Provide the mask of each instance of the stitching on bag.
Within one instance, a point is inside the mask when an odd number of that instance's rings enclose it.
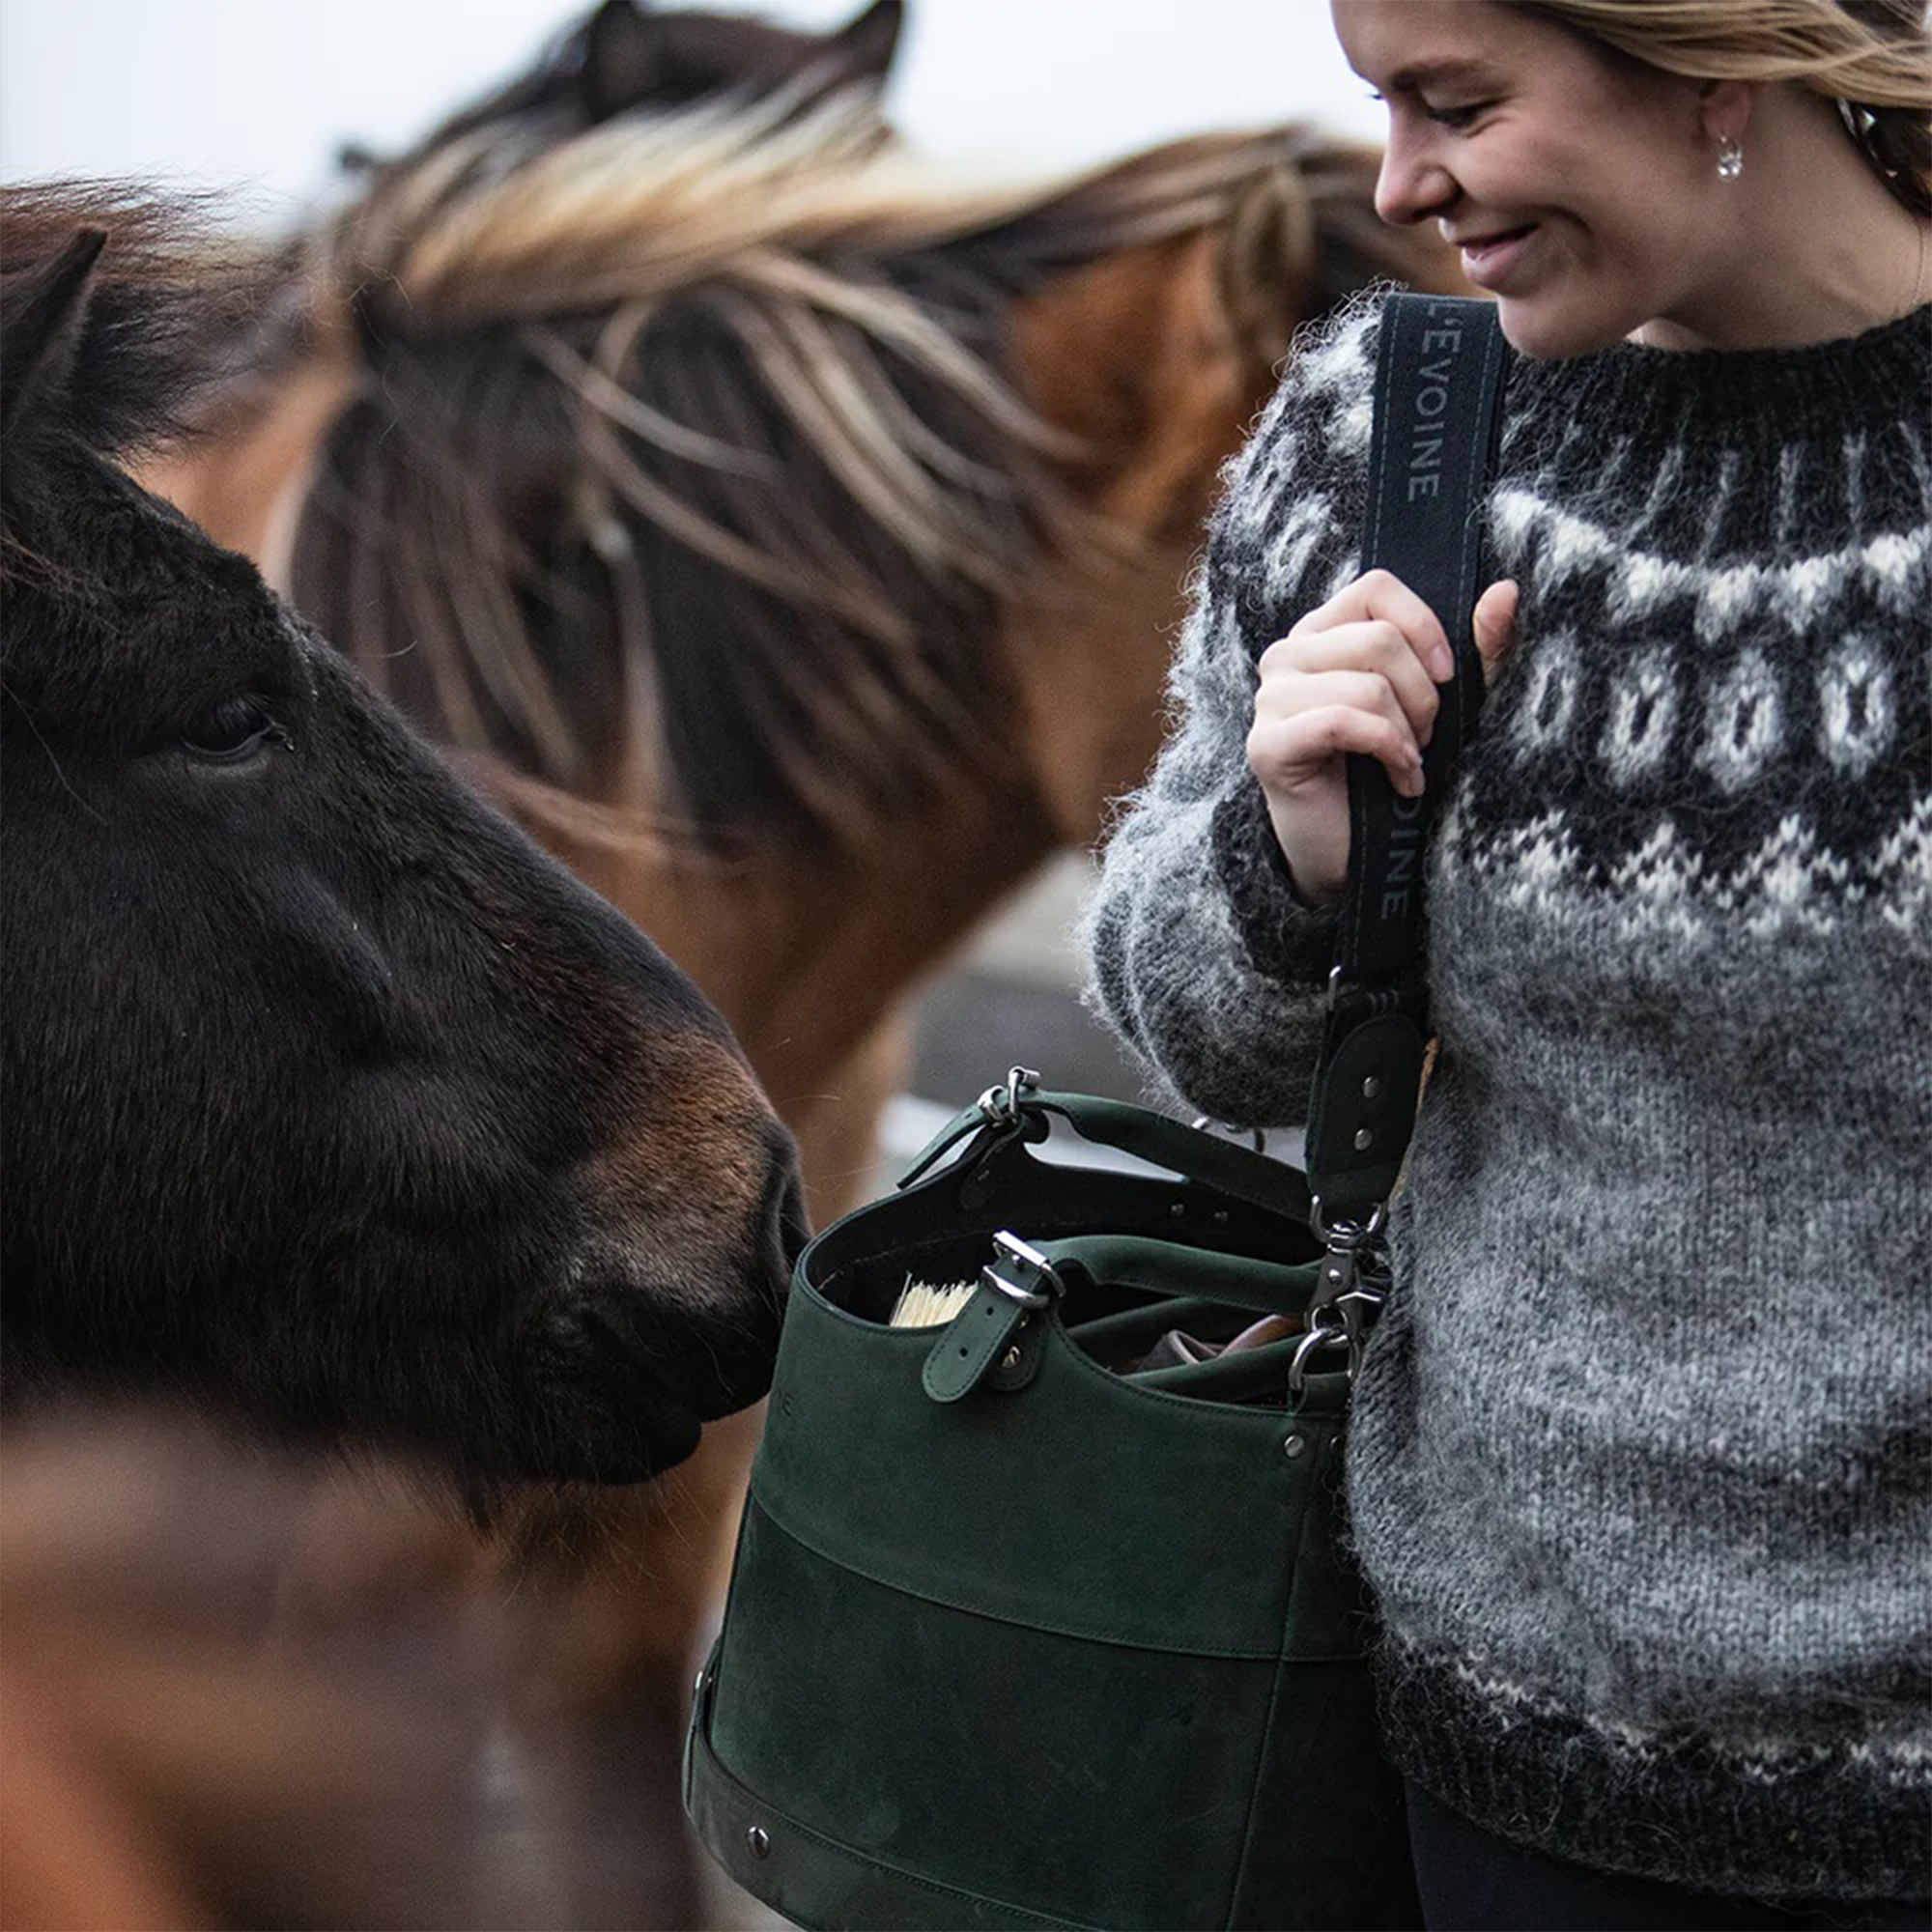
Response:
[[[825,1563],[900,1596],[931,1604],[1006,1628],[1021,1630],[1159,1654],[1281,1664],[1305,1661],[1282,1659],[1278,1647],[1267,1650],[1194,1647],[1099,1629],[1084,1629],[1063,1623],[1027,1623],[925,1588],[914,1587],[827,1549],[784,1520],[770,1506],[769,1497],[754,1485],[748,1499],[777,1531]],[[1318,1657],[1304,1662],[1319,1663],[1333,1661]]]

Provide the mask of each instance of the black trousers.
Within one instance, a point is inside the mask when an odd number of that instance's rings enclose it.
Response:
[[[1406,1789],[1411,1846],[1428,1932],[1765,1932],[1773,1927],[1794,1932],[1926,1932],[1932,1927],[1932,1902],[1778,1903],[1712,1896],[1639,1878],[1599,1872],[1515,1845],[1466,1821],[1411,1783]]]

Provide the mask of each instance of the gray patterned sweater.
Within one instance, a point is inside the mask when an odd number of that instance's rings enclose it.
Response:
[[[1505,1836],[1590,1865],[1749,1896],[1920,1897],[1932,1846],[1932,307],[1851,341],[1793,352],[1689,355],[1624,348],[1566,362],[1515,362],[1488,529],[1494,571],[1522,584],[1517,642],[1449,801],[1433,861],[1432,987],[1440,1047],[1396,1217],[1397,1288],[1358,1386],[1349,1469],[1354,1536],[1382,1607],[1384,1719],[1401,1768],[1461,1813]],[[1303,1119],[1334,924],[1293,896],[1242,755],[1260,650],[1355,574],[1377,316],[1356,307],[1314,336],[1229,475],[1174,674],[1175,735],[1111,840],[1090,931],[1098,1004],[1189,1105],[1243,1125]]]

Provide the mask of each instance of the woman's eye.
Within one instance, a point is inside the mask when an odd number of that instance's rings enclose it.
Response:
[[[1429,119],[1438,125],[1454,129],[1463,128],[1471,125],[1489,103],[1480,102],[1464,106],[1447,107],[1425,107],[1424,111]]]
[[[239,696],[224,699],[182,735],[182,748],[194,757],[209,761],[230,763],[245,760],[270,742],[286,745],[292,742],[286,730],[275,721],[259,699]]]

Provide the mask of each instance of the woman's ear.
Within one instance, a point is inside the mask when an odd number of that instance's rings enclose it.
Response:
[[[1758,81],[1737,79],[1706,80],[1699,89],[1700,115],[1703,132],[1713,144],[1724,141],[1742,142],[1753,117],[1764,84]]]

